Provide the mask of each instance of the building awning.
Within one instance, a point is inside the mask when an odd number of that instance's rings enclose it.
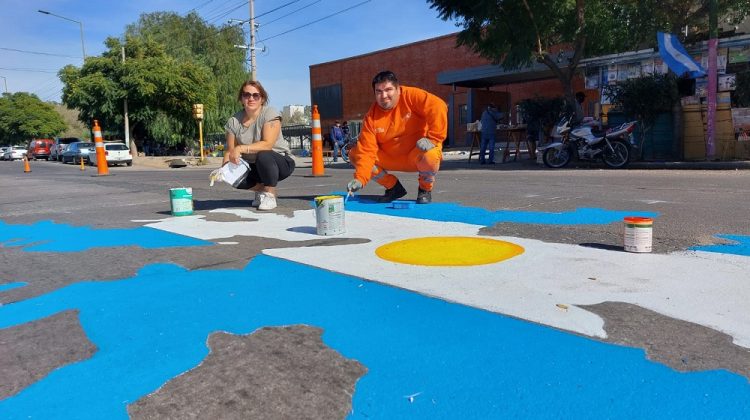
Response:
[[[457,70],[451,70],[438,73],[437,78],[438,83],[444,85],[450,85],[458,87],[473,88],[482,88],[506,84],[552,78],[556,77],[554,73],[545,65],[540,63],[534,63],[524,68],[507,70],[500,65],[485,65]],[[560,54],[560,62],[567,62],[567,57],[570,53]],[[568,66],[561,66],[562,69]]]

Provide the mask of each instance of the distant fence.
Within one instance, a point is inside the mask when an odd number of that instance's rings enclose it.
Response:
[[[310,150],[311,130],[311,125],[289,125],[287,126],[282,126],[282,135],[290,144],[291,149]]]

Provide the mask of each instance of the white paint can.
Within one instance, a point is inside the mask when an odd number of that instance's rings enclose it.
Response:
[[[180,216],[191,215],[193,212],[193,203],[192,188],[188,187],[186,188],[174,188],[170,189],[170,199],[172,215],[175,216]]]
[[[345,220],[344,197],[337,195],[331,195],[327,196],[319,196],[314,199],[316,215],[316,222],[317,234],[326,236],[342,234],[345,232]]]
[[[652,252],[652,241],[653,219],[645,217],[624,217],[624,250],[629,252],[642,253]]]

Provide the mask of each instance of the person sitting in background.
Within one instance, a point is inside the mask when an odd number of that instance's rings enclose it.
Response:
[[[502,119],[503,115],[498,109],[495,104],[490,103],[483,112],[480,119],[481,125],[481,136],[479,162],[482,166],[487,163],[495,165],[494,158],[496,139],[496,127],[499,121]],[[486,151],[489,146],[489,152],[488,161],[485,159]]]
[[[281,114],[274,108],[268,105],[268,95],[259,81],[245,81],[238,92],[238,98],[244,109],[231,116],[225,125],[226,135],[226,152],[224,153],[223,164],[230,162],[238,164],[241,158],[249,163],[250,170],[245,180],[235,187],[239,189],[248,189],[255,192],[255,198],[251,205],[261,210],[271,210],[277,207],[276,196],[276,187],[278,182],[289,177],[295,168],[295,163],[291,155],[289,144],[283,137],[281,131]]]

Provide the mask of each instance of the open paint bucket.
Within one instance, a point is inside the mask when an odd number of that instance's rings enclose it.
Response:
[[[653,219],[645,217],[624,217],[624,250],[629,252],[644,253],[652,251],[652,239]]]
[[[191,215],[193,212],[193,205],[192,188],[188,187],[186,188],[174,188],[170,189],[170,197],[172,216],[180,216]]]
[[[344,197],[337,195],[331,195],[327,196],[319,196],[314,199],[316,218],[316,229],[318,235],[328,236],[341,234],[345,232],[345,220]]]

